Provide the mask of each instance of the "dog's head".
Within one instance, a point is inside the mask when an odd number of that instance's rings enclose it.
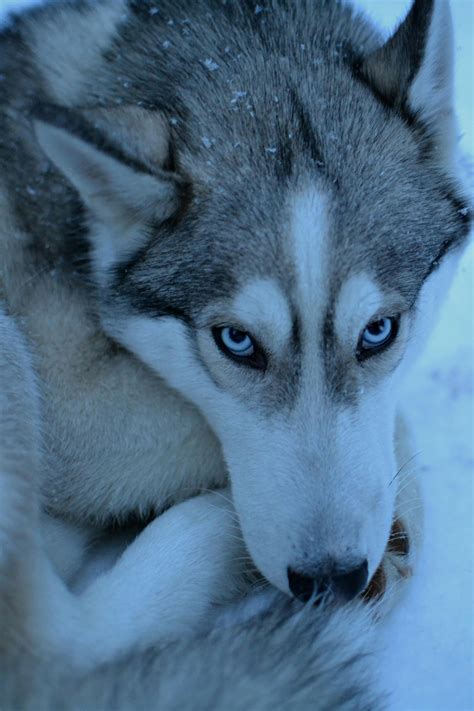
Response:
[[[70,112],[43,111],[35,125],[43,149],[77,188],[89,210],[93,263],[101,294],[104,325],[108,332],[199,407],[221,440],[230,475],[235,504],[249,552],[264,575],[281,589],[303,597],[327,585],[348,599],[358,593],[380,564],[393,518],[397,465],[394,454],[395,405],[403,373],[430,330],[438,302],[468,230],[468,210],[456,180],[456,130],[452,102],[452,43],[449,9],[442,1],[417,0],[403,24],[386,44],[364,55],[349,51],[342,57],[326,47],[320,62],[302,63],[298,71],[274,57],[281,71],[248,68],[239,64],[241,84],[247,80],[252,109],[241,115],[232,108],[217,115],[220,106],[200,107],[209,122],[205,129],[190,117],[179,129],[169,115],[136,107],[88,110],[72,121]]]

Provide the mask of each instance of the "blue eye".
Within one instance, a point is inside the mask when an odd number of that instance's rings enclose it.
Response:
[[[246,332],[230,326],[224,326],[222,327],[213,327],[212,333],[217,345],[225,355],[236,361],[254,368],[263,370],[266,366],[266,358],[262,349],[258,347],[251,336]]]
[[[374,355],[384,349],[393,341],[397,334],[398,330],[398,317],[384,317],[368,324],[361,335],[357,350],[357,355],[359,359]]]
[[[248,357],[253,355],[255,349],[251,337],[245,332],[229,326],[221,328],[220,335],[222,343],[226,349],[234,355],[241,357]]]

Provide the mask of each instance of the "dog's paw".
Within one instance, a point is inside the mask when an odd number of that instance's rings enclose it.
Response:
[[[216,492],[199,496],[181,504],[165,514],[170,514],[168,521],[167,543],[163,542],[162,546],[170,548],[174,554],[176,569],[172,574],[176,579],[176,587],[182,586],[183,607],[201,605],[207,608],[233,600],[242,593],[245,587],[245,573],[250,561],[232,503],[227,492]],[[189,594],[189,599],[184,598]]]
[[[113,567],[94,581],[80,597],[80,613],[81,627],[87,648],[94,651],[96,661],[106,661],[134,649],[152,644],[160,644],[179,639],[208,627],[214,615],[215,606],[233,599],[242,591],[248,558],[238,526],[231,500],[226,493],[217,492],[199,496],[174,506],[149,524],[125,550]]]

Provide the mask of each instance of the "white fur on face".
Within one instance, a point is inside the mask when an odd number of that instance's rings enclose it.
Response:
[[[202,411],[220,439],[231,476],[233,496],[247,546],[258,567],[269,580],[282,589],[288,591],[287,568],[305,565],[314,569],[330,557],[340,561],[368,559],[371,574],[378,566],[390,528],[393,500],[387,485],[394,473],[393,440],[393,412],[390,389],[364,401],[356,411],[341,410],[324,392],[324,368],[317,355],[327,300],[327,263],[325,249],[328,227],[323,198],[314,191],[305,193],[294,200],[293,231],[297,269],[297,303],[302,323],[302,370],[297,401],[290,412],[266,412],[259,404],[259,393],[265,389],[265,376],[256,376],[227,360],[217,348],[210,333],[212,325],[227,324],[246,329],[276,357],[290,343],[292,317],[288,299],[274,280],[260,279],[246,285],[231,299],[210,304],[197,321],[197,342],[187,325],[172,317],[153,319],[144,316],[127,319],[114,335]],[[337,310],[340,340],[353,342],[365,322],[384,301],[376,285],[362,274],[348,282],[340,294]]]
[[[292,327],[292,319],[290,307],[287,298],[275,280],[260,278],[245,284],[237,293],[234,299],[220,303],[216,302],[212,303],[199,318],[198,325],[204,328],[214,325],[227,325],[234,326],[250,333],[261,344],[276,355],[285,347],[291,335]]]
[[[291,197],[290,206],[291,219],[289,241],[292,248],[296,280],[295,291],[295,300],[299,313],[303,354],[303,369],[302,377],[306,384],[302,384],[302,392],[308,394],[308,402],[304,405],[300,398],[302,410],[314,407],[314,399],[323,390],[324,370],[320,357],[321,334],[329,296],[329,237],[330,225],[327,208],[327,197],[313,186],[305,187],[302,191]]]
[[[371,575],[380,563],[391,525],[396,488],[389,486],[395,474],[394,433],[396,395],[404,368],[402,364],[391,374],[365,371],[364,377],[373,381],[354,405],[341,404],[329,396],[324,386],[324,367],[318,355],[323,319],[329,297],[325,249],[328,226],[323,199],[307,193],[295,200],[293,221],[295,258],[302,261],[297,273],[297,305],[302,325],[302,365],[297,400],[288,412],[267,412],[259,406],[259,392],[265,388],[265,376],[253,376],[226,359],[217,349],[210,334],[211,326],[220,323],[246,328],[276,355],[290,343],[292,316],[288,299],[274,280],[260,279],[246,285],[231,299],[210,304],[197,321],[197,342],[187,326],[175,318],[134,317],[124,322],[116,337],[201,410],[220,439],[230,472],[234,502],[249,551],[260,570],[275,586],[288,591],[287,567],[314,567],[330,557],[339,562],[367,558]],[[353,351],[362,328],[378,313],[396,313],[401,304],[396,294],[385,294],[369,275],[361,273],[349,277],[337,297],[334,315],[338,347]],[[413,327],[418,333],[427,332],[432,325],[436,301],[453,269],[449,258],[422,289],[415,319],[423,319]],[[360,368],[354,357],[354,369]]]
[[[174,317],[153,318],[145,316],[134,316],[112,326],[109,330],[115,337],[131,351],[140,357],[142,361],[163,377],[170,385],[180,392],[188,399],[195,402],[206,389],[212,390],[215,386],[197,359],[190,342],[186,325]]]
[[[386,300],[377,285],[368,275],[362,274],[350,276],[341,289],[336,302],[335,315],[335,328],[336,334],[341,344],[356,345],[358,336],[362,329],[368,324],[370,320],[386,306]]]
[[[290,310],[285,296],[272,281],[260,280],[244,287],[226,307],[221,302],[208,306],[198,330],[198,341],[204,339],[205,348],[198,346],[207,368],[196,355],[196,347],[186,325],[171,317],[158,319],[135,317],[125,322],[117,337],[170,384],[198,406],[220,439],[231,476],[233,496],[247,547],[261,572],[280,589],[288,591],[287,567],[302,565],[314,566],[331,556],[335,560],[368,558],[370,575],[377,569],[384,551],[392,519],[396,487],[390,485],[396,470],[394,451],[394,427],[396,399],[406,360],[411,361],[433,325],[435,310],[454,270],[458,255],[448,257],[422,288],[417,310],[413,316],[407,356],[392,374],[373,377],[374,382],[353,406],[337,404],[322,391],[323,368],[312,345],[317,337],[313,324],[322,322],[319,310],[314,307],[300,312],[307,337],[302,340],[303,358],[299,397],[290,412],[264,413],[258,406],[258,399],[238,397],[227,385],[233,379],[240,382],[241,392],[253,387],[241,372],[219,355],[208,332],[215,316],[245,324],[257,323],[259,333],[274,332],[273,347],[286,343],[291,327]],[[394,295],[384,295],[378,285],[364,273],[348,278],[338,295],[335,312],[338,341],[352,348],[360,330],[375,312],[391,308],[397,302]],[[304,268],[299,288],[309,301],[311,285],[311,270]],[[214,373],[221,367],[223,375],[218,386],[208,372],[208,367]],[[321,269],[315,247],[313,255],[316,262],[315,272]],[[321,284],[328,280],[320,270]],[[300,217],[296,225],[309,224]],[[305,249],[302,238],[298,248]],[[318,293],[324,302],[322,288]],[[206,353],[212,347],[214,355]]]
[[[235,314],[239,321],[250,326],[253,332],[256,327],[269,335],[272,339],[275,352],[284,346],[291,335],[292,323],[291,313],[287,299],[275,281],[268,279],[261,279],[245,286],[237,295],[231,307],[231,312]]]
[[[291,242],[293,249],[293,261],[296,271],[297,287],[297,303],[303,314],[312,314],[311,330],[316,333],[321,325],[328,293],[329,256],[328,243],[330,226],[327,211],[327,199],[325,195],[311,186],[293,197],[291,203]]]

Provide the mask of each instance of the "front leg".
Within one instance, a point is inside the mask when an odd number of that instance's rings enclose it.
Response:
[[[143,648],[188,636],[207,624],[214,606],[232,599],[240,592],[244,578],[245,551],[231,502],[226,496],[217,492],[196,497],[172,508],[148,525],[126,549],[113,567],[94,581],[81,596],[78,601],[81,630],[81,644],[88,656],[97,662],[106,661],[132,649]]]
[[[230,600],[244,589],[245,581],[244,568],[248,559],[236,521],[232,503],[226,494],[217,492],[196,497],[174,507],[152,522],[129,545],[111,568],[97,577],[80,595],[73,593],[59,576],[39,539],[30,551],[28,560],[23,556],[13,564],[22,568],[22,587],[16,587],[18,603],[23,602],[22,635],[29,648],[40,657],[59,656],[67,663],[85,671],[139,649],[160,645],[191,635],[210,624],[216,605]]]

